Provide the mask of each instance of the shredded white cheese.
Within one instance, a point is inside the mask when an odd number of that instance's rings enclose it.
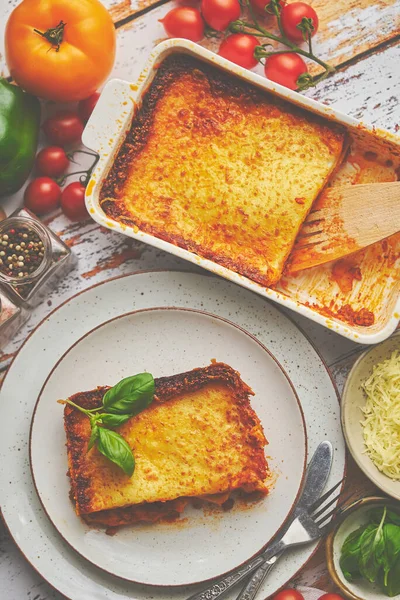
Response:
[[[367,399],[366,406],[362,409],[365,418],[362,422],[364,439],[367,453],[378,469],[393,480],[400,480],[400,351],[395,350],[389,358],[374,366],[372,374],[363,384]]]

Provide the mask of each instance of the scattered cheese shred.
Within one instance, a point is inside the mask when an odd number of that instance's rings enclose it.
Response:
[[[367,453],[378,469],[393,480],[400,480],[400,351],[395,350],[389,358],[374,366],[372,374],[363,384],[363,388],[367,396],[366,406],[362,409],[365,418],[362,423],[365,444]]]

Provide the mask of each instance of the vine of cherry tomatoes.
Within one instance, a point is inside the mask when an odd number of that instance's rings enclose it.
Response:
[[[64,149],[80,142],[85,123],[89,118],[99,98],[98,92],[78,103],[78,112],[62,110],[47,119],[43,125],[43,130],[51,145],[40,150],[36,157],[35,165],[38,176],[29,183],[24,192],[24,203],[27,208],[37,215],[44,215],[54,210],[60,206],[65,215],[72,220],[77,221],[85,219],[89,216],[85,204],[85,186],[82,181],[76,181],[61,189],[67,177],[73,173],[65,175],[73,156]],[[89,176],[94,165],[97,161],[96,156],[93,165],[87,171],[83,171],[85,183]]]
[[[302,76],[309,77],[307,64],[297,52],[290,49],[286,52],[268,52],[264,55],[257,55],[256,48],[262,46],[260,35],[254,36],[248,32],[239,30],[234,33],[229,31],[230,25],[241,17],[241,3],[237,0],[201,0],[200,9],[184,6],[179,6],[171,10],[160,21],[169,37],[180,37],[199,43],[211,30],[215,33],[222,32],[228,34],[222,41],[218,51],[219,55],[242,67],[250,69],[256,66],[261,57],[265,59],[264,73],[268,79],[294,90],[298,88],[298,84]],[[285,0],[249,0],[251,7],[259,17],[274,14],[279,17],[281,33],[288,43],[300,44],[317,33],[319,23],[317,14],[311,6],[304,2],[294,2],[288,5]]]

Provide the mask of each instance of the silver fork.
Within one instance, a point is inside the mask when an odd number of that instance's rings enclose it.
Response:
[[[215,600],[229,591],[241,581],[257,570],[255,574],[239,595],[237,600],[251,600],[256,594],[265,578],[285,550],[291,546],[302,545],[316,540],[323,536],[332,525],[334,518],[341,512],[341,508],[347,499],[336,506],[327,513],[328,509],[338,501],[340,495],[340,491],[328,502],[326,502],[343,482],[342,479],[309,507],[299,512],[293,520],[282,537],[275,541],[260,554],[242,565],[236,570],[214,583],[208,588],[191,596],[188,600]]]
[[[290,542],[297,537],[298,530],[291,532],[291,526],[281,540],[286,545],[282,550],[278,550],[277,554],[264,562],[255,572],[237,597],[237,600],[253,600],[266,577],[275,565],[277,561],[287,547],[291,545],[296,545],[317,539],[325,534],[331,527],[334,519],[340,514],[341,508],[348,498],[343,500],[340,504],[334,507],[329,513],[325,512],[339,500],[340,492],[327,503],[325,503],[342,482],[342,480],[322,496],[305,511],[300,514],[298,518],[298,524],[302,531],[301,535],[309,538],[301,541]]]

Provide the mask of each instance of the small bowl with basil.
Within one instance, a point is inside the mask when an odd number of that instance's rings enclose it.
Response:
[[[354,600],[381,600],[389,598],[400,600],[400,503],[387,498],[375,497],[369,497],[357,501],[348,507],[339,518],[334,528],[330,533],[326,542],[327,564],[332,579],[345,595]]]

